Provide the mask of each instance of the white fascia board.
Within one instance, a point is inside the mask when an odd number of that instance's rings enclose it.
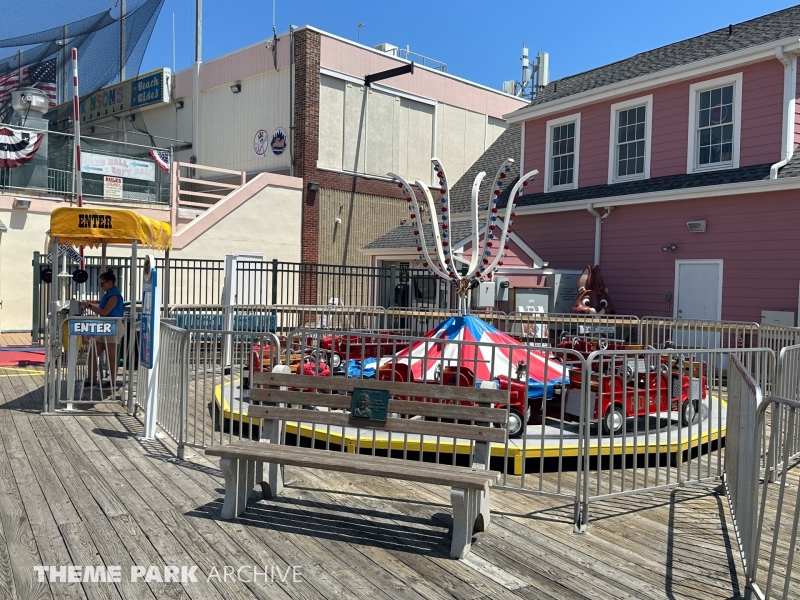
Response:
[[[515,210],[517,217],[525,215],[580,210],[585,210],[590,205],[596,208],[620,207],[621,206],[685,200],[710,197],[727,196],[800,189],[800,178],[786,178],[773,180],[760,180],[752,182],[704,186],[684,189],[583,200],[530,207],[519,207]]]
[[[592,89],[539,105],[526,107],[503,116],[508,124],[514,123],[576,108],[583,105],[597,102],[619,96],[638,93],[646,89],[697,77],[717,71],[730,69],[746,64],[775,58],[775,46],[784,46],[784,52],[800,52],[800,37],[790,37],[743,49],[730,53],[674,67],[664,70]]]
[[[320,67],[320,74],[332,77],[338,79],[342,80],[359,85],[364,86],[364,80],[344,73],[323,67]]]

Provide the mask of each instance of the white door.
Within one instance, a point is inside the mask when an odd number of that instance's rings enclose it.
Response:
[[[722,284],[722,260],[676,260],[675,289],[675,317],[686,319],[720,320],[721,316]]]
[[[722,284],[722,260],[677,260],[675,278],[675,302],[674,317],[681,319],[693,319],[709,321],[721,320]],[[678,347],[699,348],[720,348],[720,333],[709,331],[707,327],[685,324],[678,327],[673,331],[672,338]]]

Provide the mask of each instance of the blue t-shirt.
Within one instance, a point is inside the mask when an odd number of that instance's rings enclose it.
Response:
[[[114,307],[106,317],[122,317],[124,313],[123,300],[122,296],[118,288],[114,286],[103,296],[99,303],[99,308],[104,309],[109,300],[113,297],[117,297],[117,301]]]

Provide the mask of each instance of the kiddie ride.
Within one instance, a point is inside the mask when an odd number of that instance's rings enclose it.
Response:
[[[681,426],[691,426],[707,407],[703,402],[707,396],[707,376],[705,363],[673,354],[629,353],[630,350],[645,350],[645,346],[626,346],[618,341],[599,338],[594,340],[576,337],[563,342],[559,346],[573,349],[588,358],[592,351],[608,349],[621,352],[608,356],[600,356],[588,366],[592,369],[588,383],[590,395],[588,420],[592,423],[600,423],[604,434],[621,435],[625,430],[627,419],[637,417],[669,417],[671,412],[679,413]],[[581,398],[580,388],[583,375],[581,370],[571,370],[570,386],[566,390],[565,414],[576,420],[580,418]]]

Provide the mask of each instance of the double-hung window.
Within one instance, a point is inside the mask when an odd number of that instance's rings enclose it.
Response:
[[[577,188],[580,133],[580,114],[552,120],[547,122],[545,190],[553,191]]]
[[[735,168],[739,166],[739,144],[741,125],[741,73],[733,76],[700,83],[690,86],[689,150],[687,168],[687,172],[723,168]]]
[[[611,105],[608,184],[636,179],[649,178],[652,120],[652,95],[639,98]]]

